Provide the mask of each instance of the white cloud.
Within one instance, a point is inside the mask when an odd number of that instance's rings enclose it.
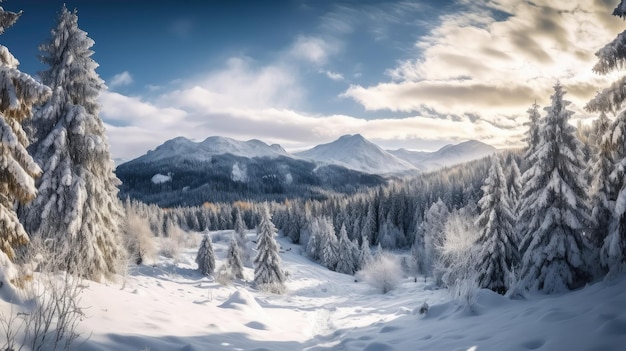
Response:
[[[445,16],[429,35],[414,43],[421,56],[399,62],[388,71],[389,80],[368,86],[353,85],[342,95],[359,103],[367,110],[402,112],[409,117],[369,120],[347,115],[319,115],[298,111],[306,92],[299,73],[304,63],[314,66],[314,71],[336,80],[343,79],[343,75],[326,69],[330,60],[341,51],[341,46],[327,37],[300,35],[272,62],[261,65],[250,58],[236,57],[229,59],[222,68],[181,82],[163,87],[159,95],[149,100],[108,92],[102,95],[102,114],[106,121],[113,154],[117,158],[133,158],[178,135],[201,141],[210,135],[221,135],[242,140],[257,138],[269,143],[279,143],[290,151],[337,139],[341,135],[359,133],[385,147],[431,148],[450,142],[477,139],[498,147],[520,146],[528,107],[534,100],[543,105],[547,105],[553,84],[559,79],[569,92],[566,98],[575,102],[572,106],[582,117],[581,105],[607,83],[607,79],[593,74],[594,52],[616,35],[623,24],[609,15],[612,8],[598,0],[552,1],[488,0],[478,5],[470,0],[458,0],[465,6],[457,14]],[[514,15],[500,14],[494,19],[494,10],[502,10]],[[325,25],[336,25],[329,16]]]
[[[340,81],[344,80],[344,76],[340,73],[331,71],[329,70],[323,70],[320,72],[324,74],[330,79],[336,81]]]
[[[242,108],[263,108],[270,107],[281,108],[295,106],[302,97],[303,91],[296,80],[296,74],[289,66],[274,64],[255,68],[253,61],[245,58],[234,57],[227,60],[226,67],[195,78],[186,82],[178,89],[166,93],[160,98],[172,106],[179,105],[201,110],[210,107],[236,106]]]
[[[403,61],[388,71],[391,81],[367,86],[353,85],[342,96],[352,98],[369,110],[412,111],[433,110],[441,115],[470,113],[492,122],[503,116],[523,122],[526,108],[536,100],[541,104],[547,103],[555,82],[559,80],[569,93],[566,98],[574,102],[573,109],[582,113],[581,108],[598,90],[607,85],[608,78],[595,76],[591,71],[595,59],[594,52],[616,35],[621,21],[609,15],[614,5],[595,0],[555,1],[490,0],[483,2],[461,0],[457,13],[441,17],[441,23],[427,36],[414,43],[420,53],[419,57]],[[509,15],[494,16],[494,11],[503,11]]]
[[[340,48],[338,43],[330,41],[327,39],[323,39],[319,37],[311,36],[299,36],[293,44],[289,52],[292,57],[310,62],[311,63],[321,66],[327,63],[329,57],[337,53]]]
[[[109,87],[113,88],[117,87],[130,85],[133,83],[133,79],[131,74],[127,71],[125,71],[115,75],[111,78],[109,84],[108,82]]]

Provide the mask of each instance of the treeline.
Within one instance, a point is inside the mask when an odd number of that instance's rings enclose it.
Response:
[[[163,207],[184,206],[199,206],[206,202],[219,203],[227,203],[252,199],[258,202],[267,201],[282,202],[288,199],[325,199],[334,194],[352,194],[365,188],[378,186],[386,182],[382,177],[363,173],[332,165],[318,165],[312,162],[284,157],[274,158],[263,157],[247,158],[226,154],[212,156],[210,161],[197,161],[169,159],[155,162],[144,162],[139,159],[117,166],[116,174],[122,182],[119,195],[123,200],[127,197],[147,203],[153,203]],[[171,181],[156,184],[152,182],[152,177],[156,174],[170,175]],[[242,174],[233,175],[233,172]]]

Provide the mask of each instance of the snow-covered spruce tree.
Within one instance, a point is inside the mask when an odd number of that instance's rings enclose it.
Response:
[[[237,242],[236,238],[233,237],[230,242],[227,254],[227,264],[230,271],[233,277],[239,279],[244,279],[243,272],[243,266],[240,249]]]
[[[319,249],[319,262],[330,270],[335,270],[339,257],[337,236],[335,234],[332,222],[327,218],[320,218],[318,224],[319,231],[317,234]]]
[[[423,267],[425,276],[432,276],[434,264],[439,259],[439,250],[438,248],[442,246],[445,236],[445,232],[444,231],[446,222],[449,215],[449,211],[445,203],[440,198],[438,201],[432,204],[430,208],[425,212],[424,219],[422,223],[422,230],[424,234],[424,251],[419,266]]]
[[[596,152],[592,159],[592,164],[590,168],[591,184],[591,198],[590,203],[593,228],[590,238],[595,247],[600,247],[609,232],[609,227],[613,217],[614,201],[616,197],[615,189],[610,180],[614,165],[611,154],[611,147],[609,126],[610,122],[603,111],[596,122],[593,135],[597,145],[595,146]]]
[[[284,283],[286,279],[285,274],[281,268],[281,260],[279,256],[279,248],[275,238],[277,231],[271,220],[271,216],[267,203],[261,209],[261,217],[260,222],[257,227],[257,255],[254,260],[255,267],[254,278],[254,282],[258,288],[275,293],[281,293],[285,291]]]
[[[348,274],[353,275],[357,269],[357,260],[359,255],[358,251],[358,247],[355,246],[353,242],[349,240],[345,226],[346,225],[342,225],[339,236],[338,253],[338,261],[335,270],[340,273]]]
[[[527,112],[529,117],[529,121],[524,125],[528,125],[528,130],[524,140],[527,142],[527,147],[524,154],[524,159],[531,164],[534,159],[534,155],[540,142],[541,137],[540,134],[540,124],[541,122],[539,110],[539,106],[535,102]]]
[[[247,229],[244,222],[243,221],[239,207],[235,206],[235,215],[234,230],[237,235],[237,239],[239,246],[244,246],[247,242],[247,238],[246,233]]]
[[[234,230],[240,254],[240,259],[245,263],[249,263],[250,257],[251,256],[248,247],[247,228],[242,218],[241,211],[237,205],[235,208],[235,215]]]
[[[482,288],[487,288],[504,295],[508,288],[507,279],[514,267],[519,261],[519,256],[515,240],[514,228],[515,218],[509,200],[506,180],[502,170],[500,157],[493,156],[490,170],[482,188],[483,196],[478,202],[481,212],[476,222],[480,230],[477,243],[476,269],[478,273],[478,285]]]
[[[600,208],[595,210],[598,216],[602,216],[605,198],[609,208],[614,206],[608,232],[601,232],[599,227],[594,236],[596,240],[603,242],[600,251],[600,260],[605,269],[609,270],[609,275],[618,275],[626,272],[626,185],[624,181],[626,170],[626,111],[623,107],[626,100],[626,77],[621,77],[609,87],[598,93],[584,108],[590,112],[606,112],[619,113],[611,127],[604,146],[608,147],[612,165],[610,177],[606,180],[595,179],[593,183],[594,197],[594,205],[600,204]],[[603,75],[622,68],[626,65],[626,30],[618,35],[615,39],[596,52],[598,61],[593,68],[593,72]],[[626,1],[622,0],[612,13],[614,15],[626,20]],[[594,166],[603,167],[602,160],[600,155]]]
[[[198,265],[198,269],[202,275],[209,275],[214,273],[216,264],[215,259],[215,254],[212,245],[210,236],[207,234],[205,234],[199,248],[195,261]]]
[[[373,258],[372,257],[371,250],[369,244],[369,238],[365,236],[362,239],[357,262],[358,264],[358,269],[362,269],[366,266],[371,262]]]
[[[26,203],[34,199],[37,193],[34,178],[41,174],[41,169],[26,151],[28,144],[28,138],[22,128],[22,123],[31,116],[31,109],[34,104],[41,103],[49,97],[50,90],[28,75],[18,70],[19,62],[9,51],[6,47],[0,45],[0,196],[0,257],[0,262],[6,262],[0,265],[0,275],[9,280],[16,277],[8,276],[11,268],[5,266],[10,265],[10,260],[15,260],[15,249],[29,242],[29,238],[14,210],[15,202]],[[12,26],[18,19],[21,13],[15,13],[7,11],[0,7],[0,35],[7,28]]]
[[[100,280],[103,276],[123,269],[119,264],[126,254],[122,245],[119,226],[122,218],[122,210],[120,202],[117,198],[119,180],[115,175],[103,124],[99,116],[98,95],[106,86],[95,71],[98,65],[92,58],[94,41],[78,27],[77,11],[70,12],[64,5],[59,14],[57,25],[51,32],[51,38],[40,46],[41,61],[50,67],[41,74],[42,82],[52,88],[52,97],[34,114],[35,140],[31,148],[35,159],[42,167],[44,172],[37,184],[38,195],[31,205],[25,209],[22,219],[31,233],[72,248],[72,250],[60,250],[68,254],[63,261],[69,271],[94,280]]]
[[[580,287],[589,280],[588,254],[589,246],[583,232],[590,222],[586,200],[585,187],[584,157],[581,152],[581,144],[575,135],[575,128],[567,122],[573,113],[565,107],[570,103],[562,98],[565,93],[558,82],[554,87],[554,93],[551,97],[552,103],[550,107],[546,108],[547,114],[540,128],[540,143],[536,146],[535,161],[523,176],[524,189],[522,195],[518,223],[521,223],[521,251],[523,255],[521,263],[521,274],[527,288],[543,290],[546,294]]]
[[[506,179],[508,190],[507,194],[510,202],[510,207],[512,211],[515,216],[517,215],[518,204],[520,195],[522,191],[521,174],[518,164],[513,155],[509,155],[510,157],[507,163],[507,168],[508,172],[506,176]]]

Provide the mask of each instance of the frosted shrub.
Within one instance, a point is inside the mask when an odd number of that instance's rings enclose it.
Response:
[[[220,285],[227,286],[231,284],[235,277],[232,271],[228,265],[223,265],[217,270],[215,279]]]
[[[457,280],[449,287],[449,291],[453,298],[457,300],[463,307],[468,309],[472,311],[478,299],[478,292],[480,288],[478,284],[478,274],[474,272],[473,274],[469,274]]]
[[[131,260],[137,264],[148,263],[152,262],[155,259],[157,252],[155,240],[148,221],[147,218],[144,218],[131,211],[129,211],[126,216],[126,220],[123,228],[124,238],[124,242]]]
[[[457,281],[468,275],[475,270],[476,249],[475,244],[477,230],[474,225],[473,219],[464,211],[453,211],[445,225],[444,234],[445,236],[442,245],[436,248],[438,252],[437,259],[434,263],[434,275],[437,279],[439,283],[449,288]]]
[[[177,226],[172,225],[167,229],[168,237],[161,239],[161,255],[170,258],[174,259],[178,259],[179,256],[182,249],[185,245],[185,232]]]
[[[282,294],[286,292],[286,288],[284,284],[280,283],[268,283],[264,284],[258,284],[256,285],[257,289],[261,290],[262,291],[274,294]]]
[[[400,285],[402,278],[402,272],[401,265],[395,257],[389,253],[383,252],[382,254],[378,255],[357,274],[357,276],[377,289],[383,294],[395,289]]]

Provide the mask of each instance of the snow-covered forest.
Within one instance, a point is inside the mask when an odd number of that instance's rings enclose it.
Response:
[[[579,347],[616,350],[626,342],[626,276],[626,91],[623,77],[596,95],[584,108],[598,117],[588,126],[572,126],[566,87],[555,81],[549,106],[530,105],[524,149],[503,150],[486,158],[417,175],[369,180],[369,188],[345,186],[349,191],[316,193],[315,199],[300,195],[274,202],[260,195],[241,201],[164,208],[117,195],[121,182],[116,176],[97,99],[106,86],[96,71],[98,64],[92,59],[94,42],[78,25],[78,13],[63,6],[49,38],[40,45],[41,61],[48,67],[35,78],[18,70],[19,61],[4,46],[0,46],[0,174],[0,350],[197,350],[201,349],[326,350],[479,349],[562,349]],[[598,50],[594,72],[605,76],[626,66],[625,32]],[[497,329],[501,311],[508,328],[496,336],[463,334],[452,340],[441,335],[479,322]],[[0,34],[19,22],[20,14],[0,9]],[[549,333],[529,339],[510,332],[516,319],[524,332],[536,332],[539,324]],[[596,324],[590,340],[565,339],[557,334],[569,330],[581,333]],[[467,333],[497,333],[495,329],[471,327]],[[626,0],[612,14],[626,18]],[[516,337],[521,339],[507,346],[501,343]],[[183,316],[156,316],[159,311]]]

